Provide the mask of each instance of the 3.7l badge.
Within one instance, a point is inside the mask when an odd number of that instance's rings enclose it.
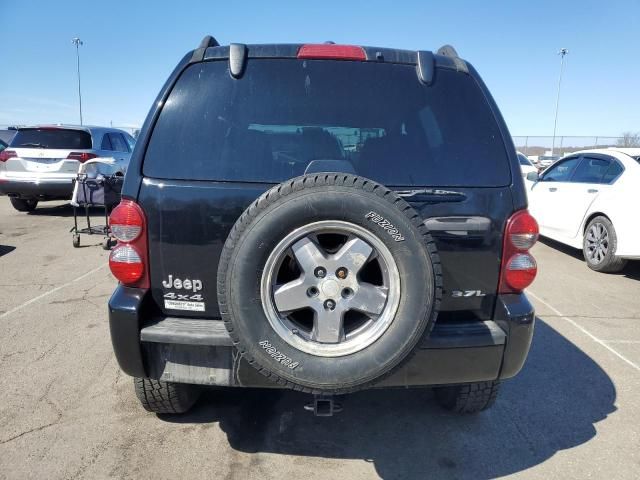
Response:
[[[455,298],[466,297],[482,297],[486,296],[486,294],[480,290],[453,290],[451,296]]]

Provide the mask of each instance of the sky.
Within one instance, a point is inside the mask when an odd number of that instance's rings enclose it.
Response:
[[[78,36],[85,42],[80,51],[84,123],[130,127],[140,126],[161,86],[182,56],[197,46],[204,35],[211,34],[221,43],[309,43],[331,41],[338,43],[435,51],[443,44],[452,44],[460,55],[475,66],[492,93],[513,135],[552,135],[560,61],[558,49],[569,48],[562,83],[557,135],[586,135],[615,136],[625,131],[640,131],[640,0],[502,1],[350,1],[189,1],[59,1],[0,0],[0,56],[3,66],[0,75],[0,125],[46,123],[78,123],[78,105],[75,49],[70,40]]]

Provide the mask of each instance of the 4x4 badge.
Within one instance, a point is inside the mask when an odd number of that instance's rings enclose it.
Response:
[[[205,305],[203,296],[197,292],[203,289],[202,281],[197,279],[187,279],[173,278],[173,275],[169,275],[167,280],[162,281],[162,286],[166,289],[173,289],[186,291],[186,293],[182,293],[168,292],[163,294],[164,302],[165,309],[194,311],[205,312]]]

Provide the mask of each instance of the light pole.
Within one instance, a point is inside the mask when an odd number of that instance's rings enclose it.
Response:
[[[79,50],[79,46],[84,45],[81,39],[76,37],[72,39],[72,44],[76,45],[77,63],[77,71],[78,85],[79,107],[80,125],[83,125],[82,108],[81,88],[80,69]]]
[[[559,77],[556,103],[553,136],[551,154],[553,157],[554,152],[557,123],[560,93],[562,77],[564,65],[564,56],[570,52],[567,48],[561,48],[558,53],[561,57],[560,73]]]

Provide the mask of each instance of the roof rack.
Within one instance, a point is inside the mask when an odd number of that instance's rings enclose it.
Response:
[[[447,57],[451,58],[457,70],[465,73],[469,73],[467,64],[464,60],[460,58],[457,52],[454,47],[448,44],[445,44],[437,50],[436,54]]]
[[[432,83],[434,74],[435,66],[435,60],[432,52],[428,51],[418,51],[417,54],[417,61],[416,61],[418,77],[420,81],[428,86]]]
[[[216,39],[210,35],[206,35],[200,43],[198,47],[194,50],[192,55],[191,62],[199,62],[203,60],[205,53],[206,49],[210,47],[215,47],[220,45]]]
[[[229,66],[231,75],[236,79],[242,76],[246,62],[247,56],[247,46],[244,44],[235,43],[231,43],[229,49]]]

